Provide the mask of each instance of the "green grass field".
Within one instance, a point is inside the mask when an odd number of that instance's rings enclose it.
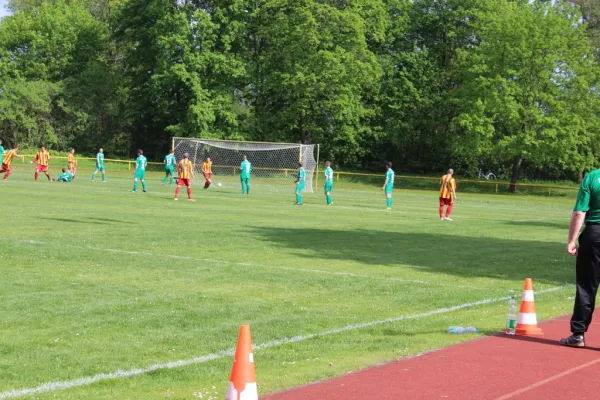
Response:
[[[484,335],[503,330],[506,313],[506,296],[521,293],[524,278],[533,277],[539,320],[545,320],[571,311],[575,262],[564,251],[572,199],[460,194],[451,223],[438,221],[436,191],[395,191],[393,211],[385,211],[385,198],[378,188],[354,185],[352,190],[334,188],[334,206],[326,207],[323,194],[305,194],[305,206],[294,207],[293,185],[272,191],[255,184],[251,196],[243,197],[235,180],[206,191],[195,185],[196,202],[173,201],[173,188],[160,186],[160,174],[148,176],[149,193],[130,194],[132,179],[108,175],[108,182],[89,182],[89,171],[81,171],[75,183],[65,184],[32,179],[32,169],[19,169],[5,182],[0,181],[3,238],[0,244],[0,302],[0,400],[26,393],[37,399],[163,399],[224,398],[240,323],[251,324],[260,395],[478,337],[445,333],[450,325],[476,326]],[[45,384],[44,391],[18,392]]]

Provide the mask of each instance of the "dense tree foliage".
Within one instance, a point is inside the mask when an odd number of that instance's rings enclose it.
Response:
[[[598,165],[600,132],[598,87],[600,52],[600,1],[594,0],[188,0],[10,0],[13,15],[0,21],[0,136],[7,144],[40,145],[62,150],[74,145],[82,153],[103,146],[111,156],[128,156],[139,146],[156,159],[168,148],[171,136],[319,143],[323,155],[348,168],[374,168],[391,159],[400,171],[422,173],[439,172],[450,166],[467,175],[489,167],[516,182],[523,175],[536,178],[571,178]]]

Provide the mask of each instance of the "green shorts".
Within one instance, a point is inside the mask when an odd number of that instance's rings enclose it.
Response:
[[[103,172],[105,171],[105,167],[102,165],[103,166],[96,165],[96,166],[95,170],[99,172]]]
[[[300,183],[296,185],[296,192],[300,193],[304,191],[305,185],[305,183]]]
[[[387,185],[384,190],[385,192],[385,194],[392,194],[393,189],[393,185]]]
[[[169,175],[173,175],[174,173],[174,167],[172,166],[166,166],[165,169],[165,173]]]
[[[240,178],[241,182],[249,183],[248,182],[250,181],[250,177],[249,176],[245,176],[241,175]]]
[[[145,179],[145,170],[137,170],[135,173],[134,178],[142,180],[143,179]]]
[[[332,181],[327,181],[324,186],[324,191],[326,192],[330,192],[332,191],[333,183]]]

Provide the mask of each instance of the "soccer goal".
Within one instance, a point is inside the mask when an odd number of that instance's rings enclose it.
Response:
[[[184,153],[188,153],[190,160],[194,163],[196,172],[195,179],[201,179],[200,166],[206,157],[210,157],[213,164],[214,183],[222,181],[233,183],[235,177],[239,178],[239,167],[244,154],[252,165],[252,183],[254,184],[276,187],[291,186],[297,175],[298,162],[302,162],[306,172],[306,180],[305,191],[313,192],[318,180],[318,161],[319,145],[310,145],[283,143],[236,141],[174,137],[172,144],[177,160],[182,159]]]

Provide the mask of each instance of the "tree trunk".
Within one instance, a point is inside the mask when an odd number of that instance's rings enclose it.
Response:
[[[512,170],[511,183],[510,182],[509,192],[511,193],[515,193],[517,188],[517,184],[519,177],[520,168],[522,163],[522,158],[519,154],[519,156],[515,157]]]
[[[577,179],[577,183],[580,184],[581,184],[581,183],[583,179],[583,172],[581,169],[578,173]]]

